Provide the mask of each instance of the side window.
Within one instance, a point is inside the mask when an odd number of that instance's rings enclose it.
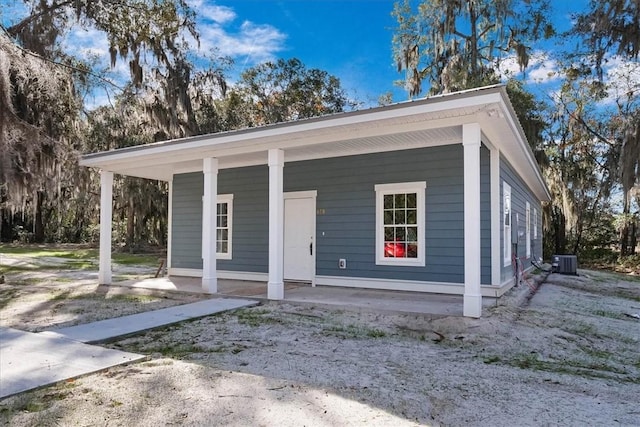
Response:
[[[536,240],[537,240],[538,236],[538,212],[536,208],[534,208],[533,228],[533,239]]]
[[[507,266],[511,264],[511,254],[512,250],[511,237],[511,188],[507,183],[503,181],[503,252],[503,265]]]
[[[216,224],[216,255],[218,259],[232,259],[232,234],[233,212],[233,195],[217,195],[217,201]]]
[[[376,197],[376,264],[381,265],[425,266],[425,196],[426,182],[409,182],[411,183],[383,184],[375,185]]]

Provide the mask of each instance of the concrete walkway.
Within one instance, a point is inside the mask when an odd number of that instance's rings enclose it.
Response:
[[[103,320],[42,333],[40,334],[49,334],[63,337],[84,343],[99,343],[151,329],[176,323],[186,320],[190,320],[230,310],[257,305],[260,301],[228,298],[215,298],[188,304],[180,305],[153,311]]]
[[[35,333],[0,327],[0,399],[26,391],[95,372],[119,365],[144,360],[147,356],[99,347],[86,343],[104,341],[167,325],[239,308],[257,305],[259,301],[251,300],[215,298],[188,304],[61,329],[54,331]]]

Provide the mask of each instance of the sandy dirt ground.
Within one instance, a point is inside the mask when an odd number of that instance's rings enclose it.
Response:
[[[432,320],[421,316],[335,310],[317,307],[272,303],[162,328],[105,345],[114,348],[150,355],[150,361],[111,369],[0,401],[0,424],[14,426],[59,425],[70,426],[245,425],[268,426],[419,425],[440,426],[530,426],[547,425],[580,426],[640,426],[640,320],[633,316],[640,314],[640,282],[637,278],[583,270],[578,277],[551,274],[528,303],[515,296],[529,290],[522,284],[481,319],[451,317]],[[0,286],[2,325],[27,330],[52,330],[62,326],[190,301],[194,296],[113,288],[105,292],[78,277],[63,281],[22,274]]]

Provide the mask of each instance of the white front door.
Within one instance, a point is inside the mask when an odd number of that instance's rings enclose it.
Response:
[[[315,271],[315,191],[286,193],[284,194],[284,280],[312,282]]]

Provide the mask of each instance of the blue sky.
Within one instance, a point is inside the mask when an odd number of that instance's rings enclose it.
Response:
[[[205,53],[215,47],[220,55],[228,55],[234,59],[235,65],[229,76],[233,81],[242,70],[267,60],[298,58],[309,68],[320,68],[339,78],[348,95],[367,104],[376,104],[379,96],[391,90],[398,101],[407,98],[402,89],[393,85],[393,81],[402,77],[395,69],[391,54],[391,42],[394,20],[391,15],[393,0],[310,0],[237,0],[233,1],[189,0],[189,4],[196,11],[198,28],[200,35],[200,52]],[[74,44],[86,46],[96,53],[106,52],[106,41],[99,42],[97,33],[85,33],[74,36]],[[94,38],[95,46],[91,47],[85,42]],[[78,43],[78,37],[85,40]]]
[[[243,23],[248,21],[258,25],[268,26],[282,36],[271,55],[286,58],[297,57],[309,68],[323,69],[340,78],[343,86],[353,96],[364,101],[376,102],[379,95],[393,89],[401,99],[405,98],[402,88],[394,88],[393,81],[401,76],[395,69],[391,53],[391,42],[394,20],[391,15],[394,2],[385,0],[359,1],[318,0],[314,1],[290,0],[273,1],[241,0],[227,3],[237,17],[222,28],[232,32],[238,32]],[[254,62],[255,57],[238,58],[238,65]]]
[[[403,78],[403,74],[397,72],[391,53],[391,42],[395,20],[391,15],[394,2],[389,0],[248,0],[226,1],[194,0],[190,2],[198,13],[204,46],[215,45],[225,54],[233,56],[239,69],[267,59],[298,57],[308,68],[319,68],[339,77],[348,94],[367,105],[375,105],[380,94],[392,91],[395,102],[407,99],[406,91],[392,83]],[[543,50],[537,50],[527,73],[527,79],[532,82],[555,80],[555,63],[548,58]],[[554,21],[561,31],[567,29],[570,22],[570,13],[582,5],[586,4],[586,0],[575,0],[571,2],[554,2]],[[511,70],[516,70],[516,65],[507,61],[505,65]],[[547,44],[545,48],[556,49],[553,45]],[[238,41],[251,44],[251,49]]]

